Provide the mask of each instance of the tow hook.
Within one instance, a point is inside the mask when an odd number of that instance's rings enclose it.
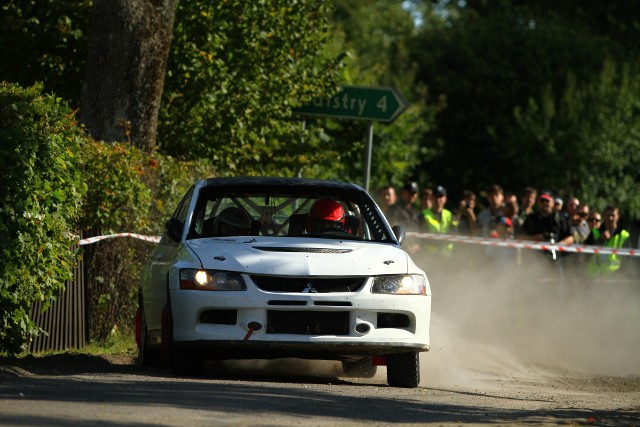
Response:
[[[244,341],[248,341],[251,336],[254,332],[259,330],[262,329],[262,324],[258,322],[249,322],[247,325],[247,329],[248,329],[247,333],[244,338]]]

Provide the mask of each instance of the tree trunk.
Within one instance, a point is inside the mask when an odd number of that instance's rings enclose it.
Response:
[[[92,13],[91,40],[85,82],[82,93],[81,120],[95,139],[109,141],[127,141],[147,152],[151,151],[156,145],[157,120],[168,56],[171,43],[177,0],[95,0]]]

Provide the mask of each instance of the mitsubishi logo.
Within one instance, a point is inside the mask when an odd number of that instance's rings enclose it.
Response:
[[[302,290],[302,293],[317,293],[317,291],[313,286],[311,282],[309,282],[306,287],[306,288]]]

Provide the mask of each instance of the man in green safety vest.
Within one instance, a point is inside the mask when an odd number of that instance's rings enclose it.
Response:
[[[594,228],[584,243],[588,245],[596,245],[605,246],[611,248],[617,248],[630,247],[629,232],[623,229],[619,224],[619,209],[615,206],[609,205],[604,210],[603,215],[603,224],[598,228]],[[619,270],[621,265],[621,256],[613,254],[594,254],[588,264],[587,271],[591,276],[601,276],[613,273]]]
[[[433,204],[432,208],[422,210],[424,218],[427,233],[444,234],[451,234],[457,226],[451,211],[445,208],[447,200],[447,190],[442,186],[437,186],[433,192]],[[450,242],[438,242],[432,241],[425,247],[431,252],[435,252],[439,250],[445,254],[450,254],[453,249],[453,244]]]

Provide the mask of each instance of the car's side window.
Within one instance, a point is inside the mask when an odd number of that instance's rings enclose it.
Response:
[[[191,229],[189,234],[190,238],[204,237],[202,236],[208,232],[205,229],[206,225],[211,223],[214,219],[214,215],[216,200],[208,197],[201,193],[199,198],[196,204],[191,222]]]
[[[188,209],[193,195],[194,188],[193,185],[183,198],[173,215],[172,218],[175,218],[179,220],[184,224],[188,213]]]
[[[171,219],[178,219],[184,226],[188,212],[189,205],[194,191],[194,187],[193,185],[185,195],[171,217]],[[160,244],[169,244],[174,245],[178,243],[170,238],[166,232],[162,236]]]

